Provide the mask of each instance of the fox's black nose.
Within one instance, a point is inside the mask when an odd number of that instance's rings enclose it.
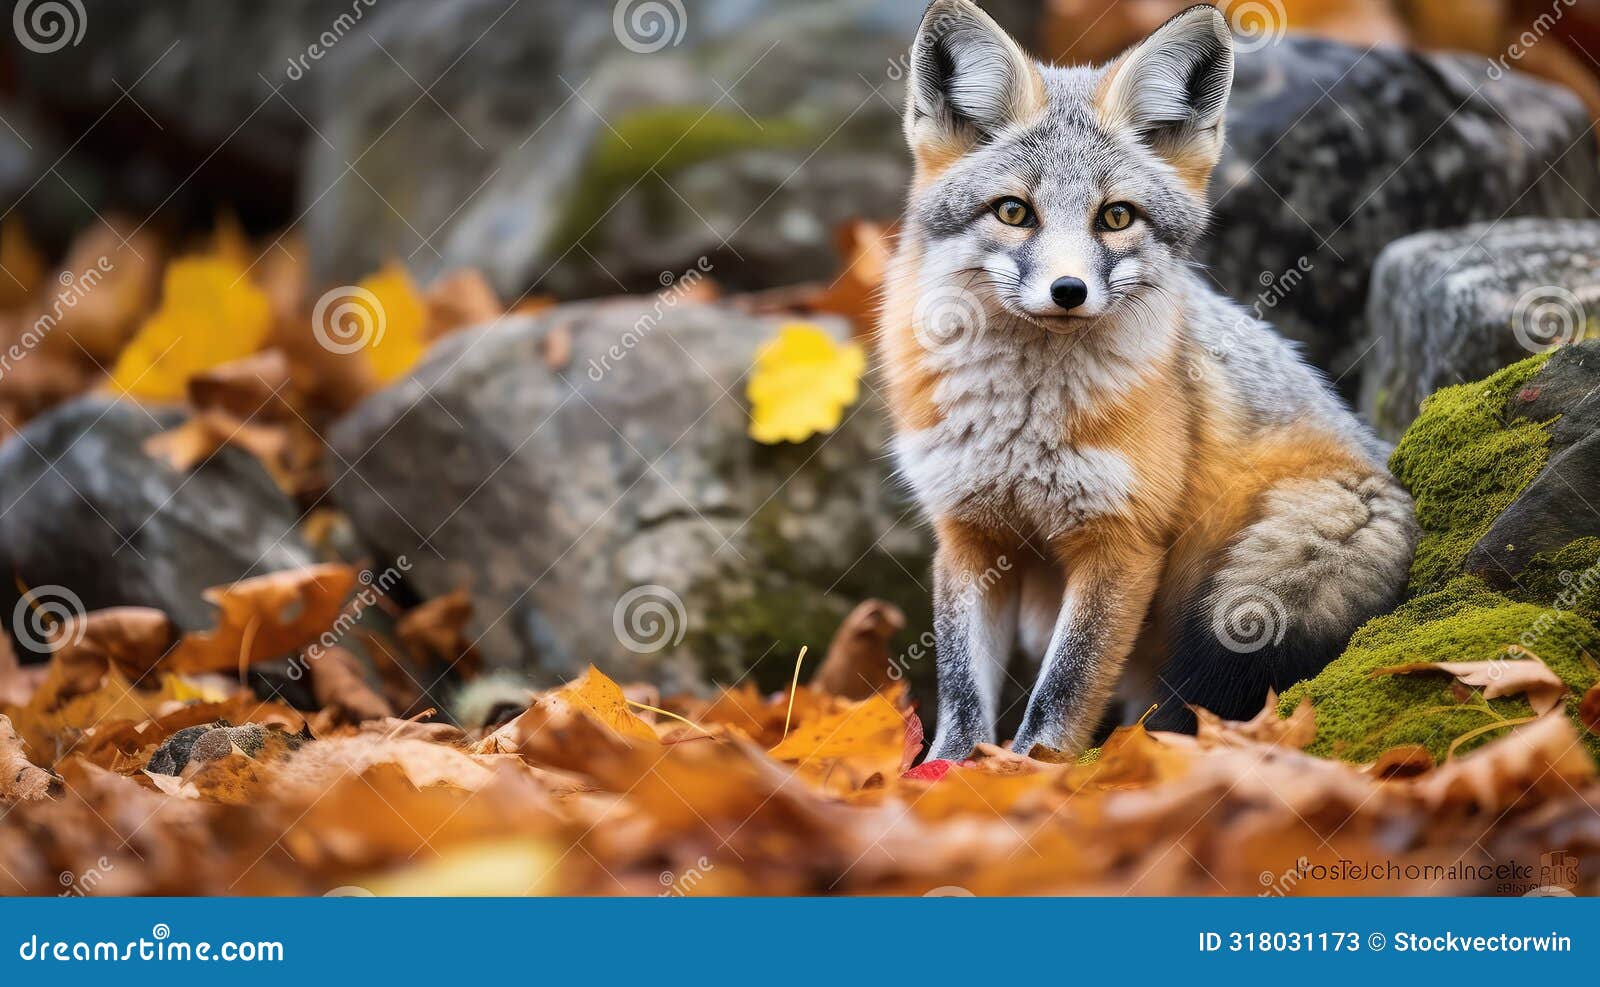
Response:
[[[1074,309],[1086,301],[1088,294],[1088,286],[1083,280],[1073,277],[1060,277],[1053,282],[1050,289],[1052,299],[1062,308],[1066,310]]]

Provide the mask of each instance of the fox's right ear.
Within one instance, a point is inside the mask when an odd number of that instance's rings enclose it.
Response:
[[[1037,69],[1018,44],[990,17],[969,0],[934,0],[927,10],[911,50],[905,125],[907,140],[921,163],[963,153],[1009,126],[1030,120],[1044,109],[1045,101],[1043,84]]]
[[[1143,41],[1121,56],[1107,68],[1096,98],[1096,112],[1106,129],[1128,129],[1174,166],[1185,180],[1202,191],[1222,150],[1224,114],[1232,84],[1234,65],[1232,37],[1225,18],[1214,6],[1200,4],[1174,16]]]

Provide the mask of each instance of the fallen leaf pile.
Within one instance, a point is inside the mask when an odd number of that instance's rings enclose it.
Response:
[[[1600,776],[1566,715],[1542,715],[1469,754],[1437,764],[1398,752],[1390,764],[1356,766],[1303,753],[1315,731],[1311,706],[1235,724],[1202,712],[1195,737],[1120,728],[1092,758],[1028,757],[985,744],[970,761],[912,766],[923,747],[923,724],[899,682],[862,683],[856,671],[881,661],[897,612],[869,600],[840,627],[827,679],[857,699],[806,686],[766,695],[747,685],[696,698],[619,685],[594,668],[567,686],[526,696],[526,705],[499,726],[463,728],[420,714],[405,720],[348,651],[312,648],[357,581],[347,567],[319,566],[215,589],[216,627],[179,635],[161,613],[129,608],[95,612],[60,630],[46,673],[28,677],[14,662],[0,666],[0,892],[55,895],[71,876],[95,870],[94,894],[1022,894],[1077,893],[1137,894],[1524,893],[1539,887],[1594,892],[1600,851]],[[320,709],[302,711],[241,685],[241,669],[285,653],[302,656]],[[427,660],[418,640],[460,658],[459,599],[410,612],[412,646],[389,644],[409,662]]]

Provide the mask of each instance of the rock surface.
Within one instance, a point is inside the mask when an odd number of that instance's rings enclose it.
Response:
[[[213,626],[215,609],[200,596],[204,589],[276,570],[312,564],[314,555],[295,530],[299,512],[251,456],[228,448],[188,474],[181,473],[142,452],[142,442],[182,417],[171,411],[146,412],[133,404],[83,398],[40,415],[0,446],[0,573],[0,617],[18,641],[20,655],[40,654],[24,621],[18,621],[19,582],[35,592],[38,605],[87,610],[126,605],[163,609],[186,631]]]
[[[564,296],[650,290],[663,270],[682,271],[702,256],[713,258],[725,285],[763,287],[832,274],[832,228],[847,218],[896,214],[906,174],[899,134],[899,61],[920,17],[920,6],[882,1],[785,4],[722,0],[697,5],[654,25],[662,34],[612,18],[630,7],[574,1],[506,6],[498,0],[470,0],[431,8],[425,16],[385,17],[373,28],[374,44],[346,46],[331,60],[317,127],[329,140],[311,144],[304,197],[325,197],[309,217],[317,266],[332,277],[356,278],[398,249],[423,268],[481,267],[504,295],[513,296],[532,286]],[[441,79],[421,106],[415,79]],[[360,154],[357,175],[345,167]]]
[[[1561,221],[1527,218],[1417,234],[1394,242],[1381,253],[1374,271],[1367,321],[1372,354],[1362,378],[1360,407],[1382,434],[1395,439],[1415,416],[1421,400],[1442,386],[1479,379],[1528,355],[1590,335],[1590,324],[1600,313],[1600,221]]]
[[[1542,468],[1499,515],[1466,555],[1464,568],[1494,586],[1513,590],[1527,567],[1542,555],[1547,563],[1579,540],[1600,537],[1600,396],[1600,341],[1565,346],[1553,352],[1537,375],[1517,390],[1508,403],[1505,414],[1510,421],[1550,422],[1548,456]]]
[[[468,586],[476,607],[472,632],[490,664],[530,670],[545,683],[570,679],[593,661],[622,679],[649,678],[671,689],[739,679],[750,669],[765,688],[786,683],[801,644],[820,650],[849,609],[866,596],[885,597],[907,610],[917,631],[926,626],[929,537],[888,476],[886,416],[868,381],[837,431],[799,445],[763,446],[748,438],[744,381],[756,350],[781,324],[725,305],[664,304],[647,298],[575,304],[452,336],[436,348],[412,377],[365,401],[331,431],[337,475],[352,464],[333,496],[381,558],[404,554],[413,561],[408,578],[426,598]],[[547,336],[571,333],[571,364],[555,372],[545,364]],[[843,337],[844,325],[829,321],[828,330]]]
[[[1227,150],[1213,184],[1214,234],[1198,253],[1226,291],[1248,306],[1260,301],[1263,316],[1306,345],[1311,360],[1336,375],[1370,370],[1362,339],[1369,280],[1379,253],[1392,241],[1411,233],[1515,216],[1591,217],[1600,198],[1600,159],[1585,110],[1575,96],[1544,82],[1513,72],[1491,80],[1486,59],[1461,55],[1423,54],[1381,47],[1366,51],[1337,43],[1291,36],[1280,43],[1240,56],[1227,119]],[[1280,281],[1305,257],[1310,271],[1291,284]]]

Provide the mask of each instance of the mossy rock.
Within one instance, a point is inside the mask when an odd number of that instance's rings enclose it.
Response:
[[[581,246],[597,225],[596,213],[628,191],[646,183],[664,199],[673,195],[667,181],[677,172],[713,158],[748,150],[793,148],[820,137],[801,125],[781,118],[755,120],[731,111],[688,106],[650,108],[627,113],[599,134],[567,209],[550,237],[547,249],[554,254]]]
[[[1508,645],[1520,644],[1537,654],[1569,686],[1568,713],[1575,716],[1580,698],[1600,677],[1592,655],[1600,653],[1600,631],[1585,617],[1506,597],[1472,576],[1460,576],[1440,590],[1416,597],[1393,613],[1368,622],[1358,631],[1343,654],[1315,677],[1292,686],[1281,698],[1279,713],[1286,716],[1307,696],[1316,711],[1317,735],[1308,752],[1358,762],[1370,761],[1392,746],[1415,744],[1427,748],[1438,760],[1446,756],[1457,739],[1498,723],[1506,729],[1486,729],[1456,746],[1457,755],[1505,734],[1505,730],[1533,713],[1521,696],[1484,700],[1479,692],[1453,688],[1454,679],[1439,672],[1373,677],[1376,669],[1412,663],[1535,659],[1508,656]],[[1590,750],[1600,757],[1600,739],[1584,731]]]
[[[1497,737],[1532,710],[1520,695],[1487,701],[1440,673],[1373,677],[1376,668],[1421,662],[1529,660],[1507,650],[1516,644],[1540,656],[1571,689],[1567,707],[1574,716],[1582,694],[1598,679],[1600,647],[1600,540],[1591,521],[1573,518],[1578,491],[1565,501],[1552,499],[1550,489],[1565,482],[1565,465],[1583,486],[1591,453],[1587,444],[1600,422],[1584,402],[1600,381],[1586,361],[1600,368],[1600,346],[1588,342],[1528,358],[1475,383],[1445,388],[1424,401],[1421,415],[1397,445],[1389,466],[1412,493],[1423,532],[1409,580],[1408,603],[1358,629],[1344,653],[1313,678],[1293,686],[1282,698],[1280,712],[1286,715],[1306,696],[1314,703],[1318,730],[1310,752],[1355,761],[1370,761],[1390,747],[1417,743],[1439,757],[1468,750]],[[1600,756],[1600,739],[1583,730],[1591,750]]]
[[[1444,388],[1423,402],[1421,415],[1400,440],[1390,461],[1391,470],[1412,494],[1423,533],[1411,570],[1410,589],[1413,593],[1439,588],[1458,572],[1467,555],[1500,515],[1542,470],[1550,453],[1550,422],[1508,419],[1509,400],[1538,374],[1548,357],[1543,353],[1508,367],[1480,382]]]

